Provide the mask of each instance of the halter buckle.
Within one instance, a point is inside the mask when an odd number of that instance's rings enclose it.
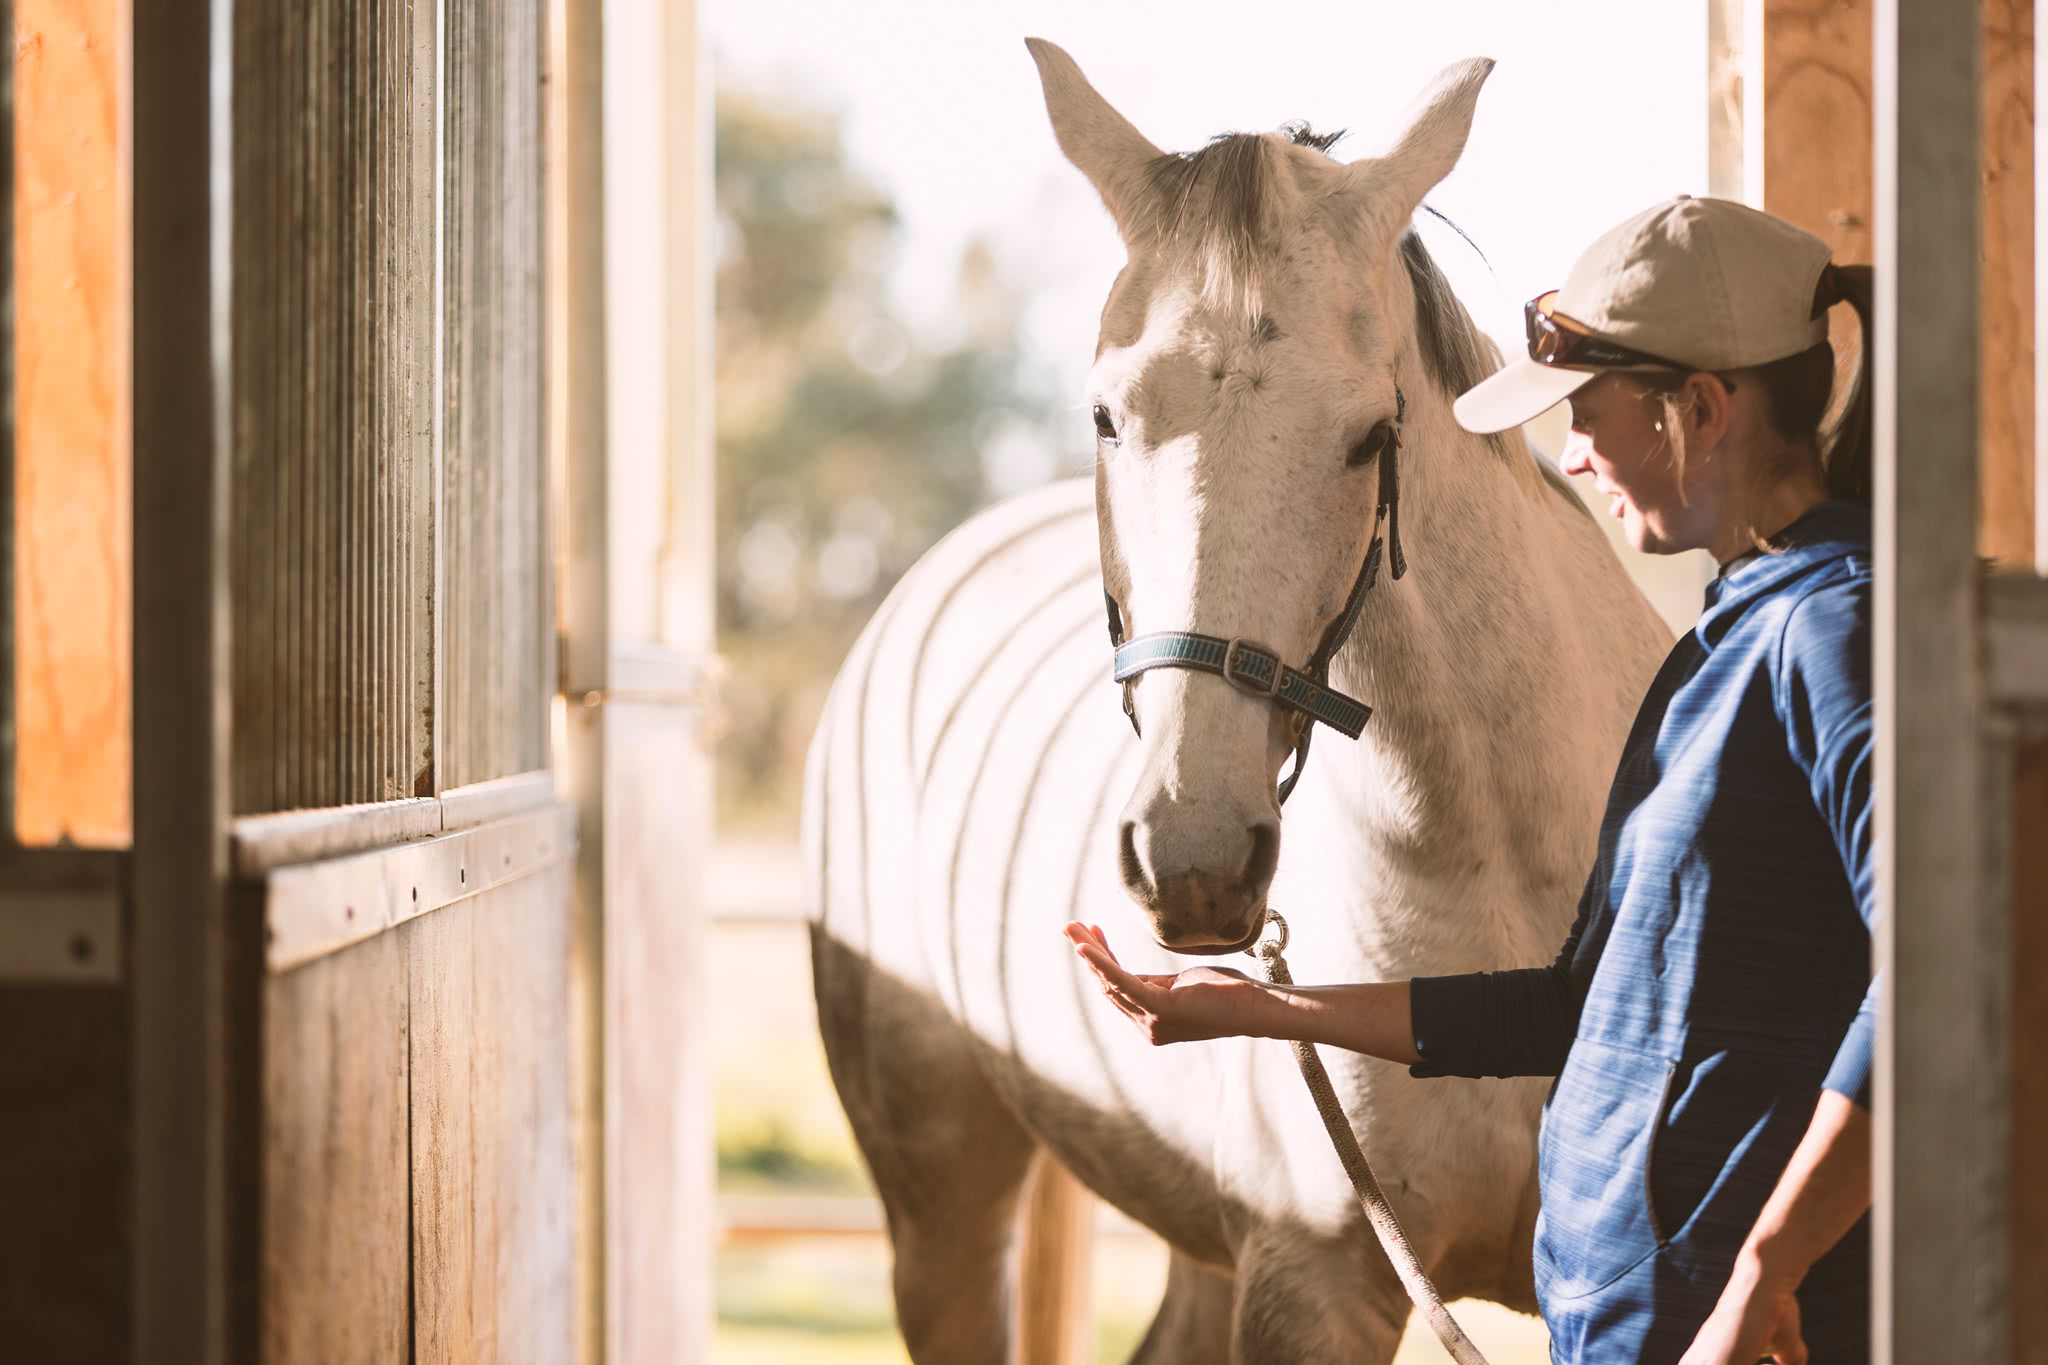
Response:
[[[1237,690],[1253,697],[1270,701],[1277,699],[1284,671],[1277,652],[1244,637],[1236,637],[1227,642],[1222,665],[1222,676]],[[1269,677],[1263,682],[1255,676],[1242,670],[1239,665],[1247,649],[1256,651],[1272,660]]]

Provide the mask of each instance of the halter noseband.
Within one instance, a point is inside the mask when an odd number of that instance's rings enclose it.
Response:
[[[1287,667],[1278,652],[1243,637],[1230,639],[1189,631],[1157,631],[1125,641],[1122,614],[1106,587],[1104,593],[1110,638],[1115,649],[1113,678],[1123,687],[1123,708],[1135,731],[1140,732],[1130,688],[1138,673],[1158,667],[1180,667],[1217,674],[1239,690],[1296,713],[1301,717],[1293,768],[1278,787],[1278,801],[1284,803],[1302,773],[1317,720],[1356,740],[1370,716],[1372,708],[1327,686],[1330,663],[1354,627],[1365,596],[1376,580],[1383,549],[1382,525],[1393,578],[1403,577],[1406,566],[1399,538],[1398,452],[1400,423],[1405,414],[1405,398],[1398,386],[1394,437],[1379,457],[1379,484],[1373,536],[1343,611],[1327,630],[1304,669]]]

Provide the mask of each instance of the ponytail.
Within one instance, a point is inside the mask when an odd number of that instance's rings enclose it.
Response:
[[[1874,269],[1868,265],[1830,266],[1841,300],[1849,303],[1856,313],[1860,332],[1857,355],[1846,398],[1829,429],[1821,432],[1821,445],[1829,494],[1835,498],[1870,505],[1872,498],[1873,429],[1871,372],[1873,327]]]

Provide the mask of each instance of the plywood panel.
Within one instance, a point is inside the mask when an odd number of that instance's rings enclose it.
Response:
[[[264,990],[260,1309],[261,1357],[268,1365],[382,1365],[406,1359],[409,1348],[408,955],[400,935],[390,932],[267,981]]]
[[[120,252],[125,204],[120,181],[116,87],[117,0],[14,0],[16,376],[17,423],[14,466],[15,834],[22,842],[124,846],[129,840],[130,551],[126,371],[128,300]]]
[[[2048,739],[2038,737],[2016,745],[2011,798],[2012,830],[2011,1009],[2011,1261],[2008,1283],[2028,1290],[2011,1294],[2009,1331],[2014,1365],[2048,1365],[2048,1297],[2037,1290],[2048,1283],[2048,1124],[2048,843],[2041,835],[2048,827]]]
[[[1981,0],[1984,23],[1982,54],[1982,257],[1981,295],[1982,395],[1979,438],[1982,457],[1979,479],[1981,554],[2011,568],[2032,568],[2034,552],[2034,111],[2034,0]]]

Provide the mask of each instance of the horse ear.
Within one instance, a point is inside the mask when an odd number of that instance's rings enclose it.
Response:
[[[1147,191],[1144,169],[1163,154],[1094,90],[1072,58],[1061,48],[1040,38],[1026,38],[1026,45],[1037,65],[1051,122],[1061,151],[1094,185],[1127,241]]]
[[[1390,237],[1406,224],[1426,195],[1453,169],[1467,143],[1479,91],[1496,63],[1491,58],[1471,58],[1445,67],[1415,101],[1404,128],[1385,153],[1350,163],[1345,169],[1345,190],[1357,193]]]

